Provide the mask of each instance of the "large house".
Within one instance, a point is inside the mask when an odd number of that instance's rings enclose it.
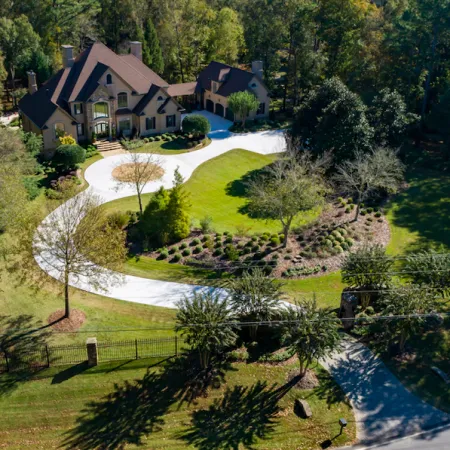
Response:
[[[74,59],[73,46],[63,45],[63,68],[38,89],[34,72],[28,72],[29,92],[22,99],[19,104],[24,130],[43,135],[44,149],[51,150],[57,146],[59,136],[69,134],[79,142],[89,141],[93,138],[109,138],[134,135],[143,136],[179,130],[181,123],[182,104],[189,102],[199,109],[206,109],[230,120],[237,120],[227,106],[227,98],[231,93],[246,90],[253,91],[260,101],[260,108],[252,116],[267,117],[269,109],[268,91],[261,79],[262,64],[256,61],[252,66],[256,73],[249,72],[212,61],[200,74],[196,82],[170,85],[142,62],[142,46],[140,42],[130,42],[130,54],[118,55],[98,41]]]

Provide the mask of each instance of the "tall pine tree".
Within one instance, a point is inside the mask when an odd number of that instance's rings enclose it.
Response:
[[[144,34],[143,55],[143,59],[144,63],[157,73],[162,74],[164,67],[164,63],[159,40],[157,34],[156,30],[153,23],[150,18],[144,23]]]

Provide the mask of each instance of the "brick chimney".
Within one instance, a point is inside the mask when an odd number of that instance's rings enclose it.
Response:
[[[73,46],[69,45],[62,45],[62,52],[63,66],[64,68],[68,68],[72,67],[74,62],[73,51]]]
[[[253,61],[252,64],[252,73],[253,73],[259,77],[261,79],[263,79],[263,61]]]
[[[138,41],[131,41],[130,44],[130,50],[131,54],[132,54],[140,60],[142,61],[142,43]]]
[[[27,71],[28,81],[28,91],[30,94],[31,95],[35,93],[38,90],[37,85],[36,79],[36,75],[33,71],[29,71],[28,73]]]

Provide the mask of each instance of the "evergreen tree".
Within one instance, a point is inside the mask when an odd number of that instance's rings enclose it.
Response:
[[[145,239],[153,244],[158,246],[166,244],[168,240],[167,223],[167,208],[169,201],[169,195],[162,185],[161,187],[152,197],[145,209],[139,224],[139,229]]]
[[[190,218],[188,212],[190,205],[188,195],[184,189],[183,184],[184,180],[177,167],[174,176],[174,186],[172,189],[167,209],[168,230],[171,241],[177,241],[186,238],[190,232]]]
[[[159,74],[163,73],[164,69],[164,63],[161,49],[160,44],[155,27],[150,17],[144,24],[144,38],[143,59],[144,63],[157,73]]]

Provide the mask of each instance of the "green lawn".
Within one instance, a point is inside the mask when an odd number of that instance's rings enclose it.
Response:
[[[193,385],[188,384],[185,369],[173,365],[146,367],[143,361],[123,361],[89,369],[82,365],[50,372],[53,376],[23,383],[11,384],[6,376],[0,377],[3,394],[0,398],[2,421],[0,432],[2,447],[14,450],[43,448],[114,449],[120,448],[171,449],[191,448],[210,449],[240,448],[319,449],[322,442],[339,434],[338,418],[345,417],[349,423],[344,433],[333,440],[334,445],[340,446],[355,440],[355,424],[353,415],[340,390],[326,372],[317,368],[322,385],[314,390],[299,390],[287,385],[287,373],[296,366],[272,366],[257,364],[233,364],[225,369],[224,376],[210,387],[207,396],[201,396],[190,402]],[[307,398],[314,416],[308,420],[300,419],[294,412],[295,398]]]
[[[389,202],[387,215],[391,230],[391,238],[387,251],[392,254],[410,253],[430,246],[437,247],[441,245],[449,249],[450,245],[450,177],[446,174],[425,169],[418,171],[407,173],[406,179],[409,186]]]
[[[248,216],[245,212],[246,200],[244,190],[245,177],[253,171],[258,170],[274,161],[275,155],[266,156],[244,150],[236,149],[219,156],[208,161],[196,169],[185,185],[186,189],[190,194],[191,207],[191,215],[194,221],[198,221],[208,215],[212,217],[215,230],[219,232],[227,231],[236,232],[236,228],[242,228],[248,232],[280,232],[280,223],[276,221],[257,220]],[[138,209],[136,197],[127,197],[104,205],[108,211],[125,211]],[[293,226],[297,226],[306,223],[317,217],[319,210],[306,214],[299,215]],[[144,199],[144,205],[148,202],[152,194],[145,194]]]
[[[211,138],[206,137],[202,143],[202,145],[195,148],[187,148],[185,140],[181,141],[175,140],[169,142],[163,141],[157,141],[148,143],[141,147],[131,151],[138,153],[152,153],[164,155],[174,155],[179,154],[186,153],[198,150],[207,146],[211,143]]]

